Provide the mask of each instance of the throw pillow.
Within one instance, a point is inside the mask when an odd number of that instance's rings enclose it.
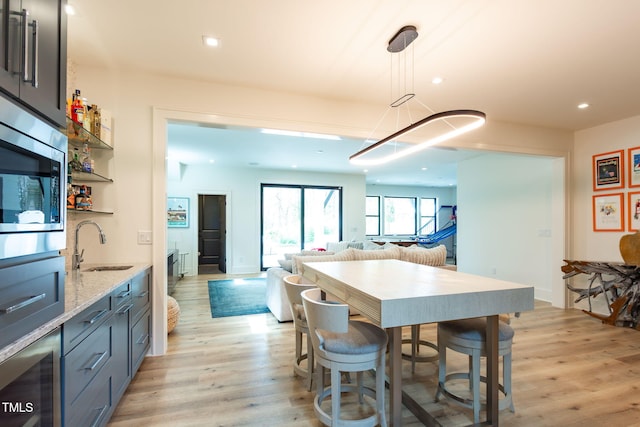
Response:
[[[355,249],[347,249],[333,255],[319,256],[307,256],[297,255],[293,257],[293,269],[292,273],[297,274],[304,274],[304,262],[319,262],[342,261],[346,261],[353,260],[353,256],[352,252]]]
[[[348,249],[349,242],[343,241],[339,242],[328,242],[327,245],[327,251],[333,252],[336,253],[341,252],[347,249]]]
[[[383,249],[383,245],[379,245],[379,244],[372,241],[366,241],[364,242],[363,243],[363,250],[379,250]]]
[[[283,269],[289,272],[292,272],[293,265],[293,261],[290,259],[285,259],[283,260],[278,260],[278,262]]]
[[[400,259],[400,248],[396,245],[391,245],[390,247],[385,249],[369,250],[362,250],[352,249],[355,260],[371,260],[394,259]]]

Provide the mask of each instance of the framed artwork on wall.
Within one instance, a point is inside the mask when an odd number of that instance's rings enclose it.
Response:
[[[628,192],[628,231],[640,231],[640,191],[635,192]]]
[[[624,188],[624,149],[615,151],[599,154],[593,156],[593,190],[596,191]]]
[[[189,198],[177,197],[169,197],[167,200],[167,223],[168,227],[189,228]]]
[[[624,197],[623,193],[616,193],[614,194],[594,195],[592,200],[593,210],[593,231],[624,231]]]
[[[628,148],[628,187],[640,187],[640,147]]]

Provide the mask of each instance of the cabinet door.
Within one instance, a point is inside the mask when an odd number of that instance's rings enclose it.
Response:
[[[27,66],[22,75],[23,82],[20,88],[20,98],[32,108],[61,126],[65,125],[66,59],[66,35],[67,19],[63,9],[63,0],[22,0],[22,10],[28,12],[27,21],[27,45],[22,52],[27,54],[23,64]]]
[[[0,86],[5,91],[14,96],[19,96],[20,75],[21,65],[21,53],[22,37],[20,29],[22,20],[20,0],[0,0]]]
[[[131,378],[131,362],[130,317],[130,309],[134,306],[130,301],[117,309],[113,316],[113,338],[114,344],[112,362],[113,401],[118,402],[129,383]]]

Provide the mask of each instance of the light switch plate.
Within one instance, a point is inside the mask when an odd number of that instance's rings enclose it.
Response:
[[[138,231],[138,244],[141,245],[151,245],[152,243],[152,232],[150,231]]]

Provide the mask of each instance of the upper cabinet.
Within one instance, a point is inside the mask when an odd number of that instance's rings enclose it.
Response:
[[[67,19],[64,9],[65,0],[0,0],[0,90],[4,93],[55,125],[65,126],[66,98]]]

